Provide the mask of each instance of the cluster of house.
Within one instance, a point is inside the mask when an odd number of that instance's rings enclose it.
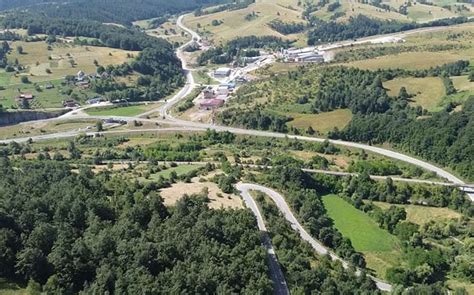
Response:
[[[82,89],[88,89],[90,86],[91,81],[98,79],[105,79],[109,77],[110,75],[106,72],[104,72],[100,74],[96,73],[97,74],[88,74],[84,73],[82,70],[78,72],[74,78],[74,84]]]
[[[316,50],[312,48],[307,48],[301,49],[289,48],[291,49],[286,49],[281,52],[281,58],[286,62],[304,62],[321,63],[325,61],[324,57],[323,52],[316,51]]]
[[[228,98],[229,94],[233,92],[235,88],[235,83],[227,83],[225,84],[221,84],[216,88],[211,86],[207,86],[202,92],[202,99],[199,104],[200,109],[211,110],[216,109],[224,105],[225,102]]]

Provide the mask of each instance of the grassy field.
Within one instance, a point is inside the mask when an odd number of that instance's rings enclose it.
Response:
[[[103,107],[99,107],[91,108],[84,111],[89,115],[104,116],[136,116],[149,110],[153,108],[157,107],[157,104],[150,104],[148,105],[142,104],[138,105],[134,105],[122,107],[112,106]]]
[[[253,35],[260,36],[269,35],[285,37],[269,27],[267,23],[274,19],[278,18],[283,21],[288,22],[302,22],[301,15],[301,8],[297,6],[297,0],[256,0],[257,2],[244,9],[220,12],[212,14],[204,15],[198,17],[190,16],[185,19],[186,24],[200,32],[208,32],[211,38],[218,42],[231,40],[237,37]],[[259,16],[254,19],[249,21],[245,20],[245,16],[254,12]],[[214,20],[222,20],[223,24],[216,26],[212,26],[211,23]],[[299,38],[305,38],[302,34]],[[295,36],[288,36],[289,39]],[[199,30],[198,26],[202,27]]]
[[[430,207],[415,205],[396,205],[394,206],[402,207],[406,210],[407,214],[407,221],[409,221],[420,225],[435,220],[437,221],[442,220],[456,219],[461,217],[461,214],[452,210],[448,208],[442,208]],[[392,204],[381,202],[372,202],[377,206],[385,210],[389,208]]]
[[[416,78],[411,77],[407,78],[397,78],[383,83],[384,87],[388,89],[388,94],[392,96],[397,96],[401,87],[405,87],[407,89],[408,93],[414,95],[412,104],[415,105],[419,105],[426,109],[430,111],[436,110],[436,108],[445,94],[445,89],[441,79],[438,77],[434,77]]]
[[[60,79],[67,75],[74,75],[81,70],[86,73],[95,73],[96,69],[94,63],[94,59],[102,66],[122,64],[131,60],[131,57],[136,56],[138,52],[104,47],[86,46],[82,46],[70,44],[55,44],[51,45],[51,50],[48,50],[48,46],[46,42],[27,42],[20,41],[11,43],[12,51],[7,58],[12,61],[18,59],[19,63],[27,67],[29,79],[33,82],[47,81]],[[15,49],[18,45],[23,47],[24,53],[20,55]],[[20,77],[12,77],[11,83],[20,83]],[[51,74],[46,73],[47,68],[51,70]],[[73,60],[74,65],[70,65]]]
[[[323,197],[324,205],[330,218],[334,220],[335,227],[345,236],[351,239],[354,248],[358,251],[374,251],[381,252],[394,250],[397,246],[397,239],[384,230],[380,229],[378,225],[367,215],[342,199],[334,195],[328,195]]]
[[[6,139],[8,138],[23,137],[44,134],[65,131],[75,130],[80,128],[84,128],[90,126],[94,126],[95,121],[79,120],[69,120],[71,121],[47,122],[35,122],[24,124],[20,124],[0,127],[0,139]]]
[[[0,295],[25,295],[29,294],[26,289],[22,288],[21,287],[14,283],[8,282],[6,279],[0,278]]]
[[[295,119],[289,122],[288,121],[288,125],[299,128],[307,129],[310,125],[313,129],[322,133],[326,133],[332,130],[336,127],[340,129],[344,128],[352,119],[352,115],[351,110],[343,109],[317,114],[306,114],[292,113],[288,114]]]
[[[6,90],[0,90],[0,103],[8,108],[16,108],[17,106],[15,99],[20,92],[28,92],[33,94],[36,98],[30,104],[31,108],[39,109],[46,108],[57,108],[62,107],[62,101],[70,98],[62,92],[65,87],[60,85],[66,75],[75,75],[81,70],[87,73],[96,73],[96,67],[93,62],[96,61],[102,66],[122,64],[131,60],[138,52],[103,47],[85,46],[57,43],[51,45],[49,49],[47,43],[43,42],[30,42],[18,41],[11,44],[12,50],[7,59],[11,62],[17,60],[22,65],[26,67],[25,72],[19,74],[0,71],[0,85],[4,86]],[[87,99],[95,95],[89,90],[81,90],[77,89],[74,93],[81,99]],[[31,83],[21,83],[22,76],[27,76]],[[20,45],[23,49],[24,54],[19,54],[16,49]],[[55,87],[51,89],[46,89],[46,84],[51,84]]]
[[[474,50],[471,49],[467,50],[462,50],[455,52],[448,51],[438,52],[406,52],[395,55],[384,56],[371,59],[355,61],[347,63],[347,65],[364,69],[376,70],[381,68],[384,69],[392,68],[413,69],[424,69],[458,61],[459,60],[472,60],[474,57]]]
[[[469,81],[467,76],[459,76],[457,77],[451,77],[451,79],[453,82],[454,86],[458,92],[464,91],[469,92],[474,92],[474,82],[471,82]]]
[[[383,277],[387,268],[396,265],[400,256],[399,249],[399,242],[397,238],[386,231],[379,228],[377,224],[367,215],[342,199],[335,195],[327,195],[323,197],[324,205],[330,218],[334,220],[335,227],[341,232],[343,236],[350,239],[355,249],[363,253],[366,259],[367,267],[376,272],[378,276]]]

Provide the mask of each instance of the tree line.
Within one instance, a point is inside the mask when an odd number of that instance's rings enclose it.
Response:
[[[209,62],[217,64],[223,64],[231,62],[235,57],[242,56],[249,56],[245,53],[249,50],[256,51],[259,49],[268,48],[275,49],[288,48],[292,42],[288,40],[284,40],[278,37],[272,36],[246,36],[244,37],[238,37],[229,41],[225,45],[212,48],[204,52],[198,57],[197,61],[199,65],[204,65]],[[260,52],[256,52],[257,57]]]
[[[464,17],[460,17],[437,20],[425,23],[404,23],[396,21],[392,21],[380,20],[368,17],[361,14],[355,17],[351,17],[347,23],[343,23],[334,21],[325,21],[315,17],[311,17],[310,22],[313,28],[308,33],[308,45],[314,45],[326,42],[331,42],[354,39],[375,35],[398,32],[420,28],[440,26],[446,26],[459,24],[472,21],[468,18]]]
[[[55,18],[85,19],[92,20],[104,23],[115,23],[130,26],[134,20],[148,19],[166,15],[167,14],[175,14],[221,3],[225,3],[229,0],[182,0],[170,1],[158,0],[154,1],[122,0],[75,0],[59,5],[41,0],[2,0],[0,6],[0,10],[15,9],[33,11],[39,15],[44,15]]]

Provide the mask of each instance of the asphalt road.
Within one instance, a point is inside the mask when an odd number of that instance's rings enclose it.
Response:
[[[256,217],[259,230],[262,231],[262,243],[266,250],[269,264],[270,271],[270,275],[273,283],[273,290],[275,294],[281,295],[285,295],[290,294],[287,285],[284,275],[279,265],[277,257],[267,230],[262,216],[257,205],[249,193],[249,190],[244,188],[241,192],[241,195],[247,207],[253,212]],[[239,189],[240,182],[236,187]]]
[[[240,192],[246,203],[250,201],[245,200],[250,198],[251,202],[255,203],[249,194],[249,190],[255,190],[266,194],[273,200],[278,208],[285,218],[291,225],[294,230],[298,232],[301,238],[309,243],[318,254],[323,255],[329,254],[332,259],[340,261],[345,268],[349,267],[348,263],[330,251],[318,241],[313,238],[303,227],[295,217],[282,195],[275,191],[260,185],[240,182],[236,184],[236,187]],[[391,285],[374,277],[371,277],[374,281],[380,290],[390,292],[392,288]],[[258,222],[263,224],[263,217],[255,204],[255,210],[251,209],[256,216]],[[356,273],[360,274],[360,270]]]
[[[140,117],[159,111],[163,120],[157,120],[140,118],[139,120],[165,124],[169,124],[189,130],[196,130],[213,129],[217,131],[227,131],[239,134],[265,137],[286,138],[317,142],[322,142],[327,139],[321,138],[285,134],[266,131],[252,130],[187,121],[177,119],[172,117],[169,113],[170,109],[189,94],[195,86],[194,80],[183,55],[183,48],[193,40],[191,40],[177,50],[177,55],[181,60],[186,76],[187,81],[184,87],[172,98],[159,108],[150,111],[140,115]],[[466,183],[451,173],[441,168],[420,159],[387,149],[364,144],[339,140],[328,140],[334,144],[349,147],[357,148],[372,152],[421,167],[429,171],[435,172],[439,176],[455,184],[462,185]],[[32,136],[31,139],[36,140],[45,140],[49,139],[73,137],[84,132],[76,130],[75,131],[61,132],[55,134]],[[88,118],[97,119],[116,118],[127,121],[137,120],[137,117],[95,116],[88,116],[82,115],[80,113],[76,116],[70,116],[70,118]],[[184,15],[178,18],[177,25],[182,29],[190,34],[194,40],[201,40],[198,34],[185,26],[182,22]],[[13,141],[27,141],[30,137],[0,141],[0,143],[7,143]],[[415,29],[416,33],[433,30],[438,28]],[[474,193],[467,193],[472,202],[474,200]],[[401,34],[408,34],[412,31],[408,31]],[[379,39],[381,36],[377,36],[373,39]],[[250,67],[257,66],[252,64]]]

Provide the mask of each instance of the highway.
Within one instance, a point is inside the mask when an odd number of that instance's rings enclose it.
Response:
[[[298,232],[301,238],[309,243],[318,254],[323,255],[329,255],[334,260],[340,261],[345,268],[349,268],[349,263],[348,263],[336,255],[315,239],[306,231],[293,214],[287,203],[282,195],[275,191],[266,187],[256,184],[244,183],[240,182],[236,184],[237,191],[239,190],[244,200],[250,198],[249,191],[254,190],[264,193],[270,197],[275,203],[278,208],[285,218],[291,225],[294,230]],[[391,285],[376,278],[371,276],[377,286],[380,290],[390,292],[392,288]],[[263,222],[263,218],[256,205],[256,210],[252,209],[257,218],[258,222]],[[360,275],[360,270],[356,272]],[[255,203],[252,198],[253,203]]]

